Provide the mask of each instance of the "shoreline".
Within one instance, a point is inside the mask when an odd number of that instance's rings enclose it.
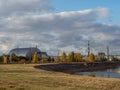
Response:
[[[111,69],[118,68],[120,66],[120,62],[101,62],[87,63],[83,62],[81,63],[63,63],[51,64],[47,64],[34,66],[34,68],[41,69],[49,71],[61,72],[70,74],[74,74],[76,72],[84,72],[95,71],[102,70]]]

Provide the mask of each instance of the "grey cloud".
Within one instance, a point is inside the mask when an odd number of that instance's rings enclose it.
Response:
[[[49,50],[51,50],[51,48],[55,48],[57,49],[62,48],[66,48],[71,46],[72,44],[71,52],[73,48],[75,48],[79,50],[82,46],[82,48],[87,48],[87,40],[89,39],[91,42],[91,47],[95,48],[99,47],[103,47],[104,43],[105,42],[109,42],[107,43],[113,46],[118,46],[119,44],[119,38],[118,40],[120,33],[120,26],[118,25],[113,25],[98,23],[97,20],[100,17],[95,13],[97,13],[96,9],[90,9],[88,10],[79,11],[69,12],[65,12],[54,14],[49,14],[35,15],[15,16],[1,19],[0,26],[0,32],[3,36],[4,37],[10,38],[9,42],[6,39],[6,43],[7,42],[11,44],[12,47],[8,47],[10,48],[14,47],[16,45],[27,46],[38,44],[40,44],[40,48],[46,48]],[[22,42],[24,42],[24,44],[22,45]],[[1,38],[0,38],[1,41],[3,39]]]
[[[49,0],[0,0],[0,15],[4,17],[4,16],[17,15],[28,14],[32,14],[38,12],[38,13],[44,11],[48,11],[52,10],[52,6]]]

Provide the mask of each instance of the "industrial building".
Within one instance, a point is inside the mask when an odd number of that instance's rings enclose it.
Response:
[[[42,52],[41,50],[36,47],[31,47],[27,48],[16,48],[12,49],[9,53],[9,55],[13,54],[13,53],[18,56],[29,57],[29,58],[33,57],[34,53],[37,52],[39,58],[47,58],[48,56],[46,52]]]

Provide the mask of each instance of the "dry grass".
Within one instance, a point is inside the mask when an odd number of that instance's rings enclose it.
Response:
[[[120,80],[118,79],[113,79],[99,78],[91,77],[76,75],[71,75],[57,72],[45,71],[40,69],[36,69],[32,66],[35,66],[35,64],[13,64],[9,65],[0,65],[0,90],[120,90]]]

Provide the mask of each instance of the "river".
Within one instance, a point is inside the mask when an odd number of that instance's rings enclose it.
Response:
[[[120,73],[117,72],[120,70],[120,66],[119,68],[109,69],[96,71],[88,72],[76,72],[76,74],[87,76],[97,77],[110,78],[120,78]]]

